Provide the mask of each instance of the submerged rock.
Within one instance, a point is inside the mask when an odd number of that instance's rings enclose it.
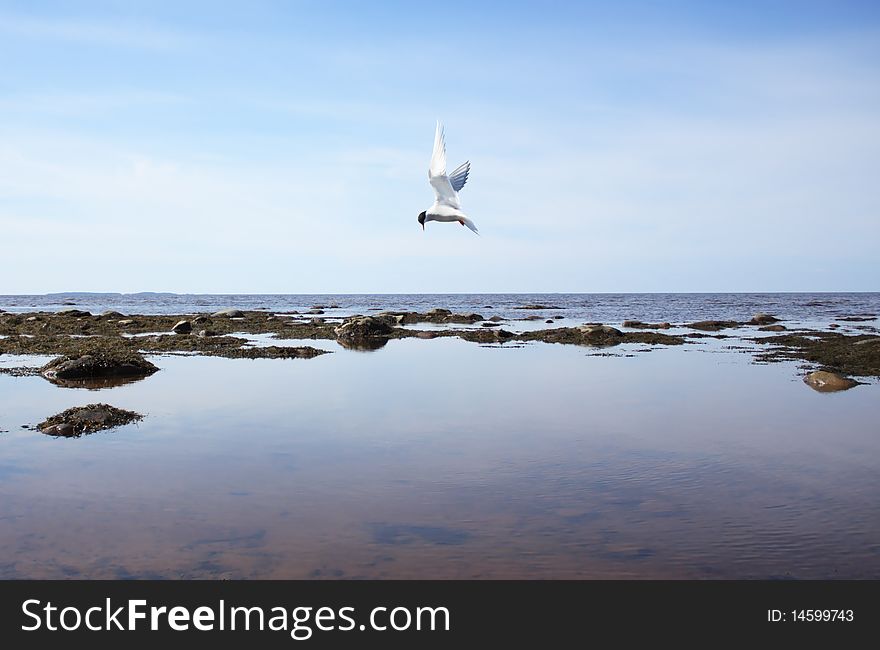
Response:
[[[172,331],[176,334],[188,334],[192,332],[192,324],[187,320],[181,320],[172,327]]]
[[[804,377],[804,382],[816,391],[823,392],[835,392],[849,389],[857,385],[858,382],[835,373],[827,371],[816,371],[810,373]]]
[[[217,318],[239,318],[244,316],[244,314],[241,310],[235,309],[225,309],[214,313],[210,316]]]
[[[708,320],[706,321],[700,321],[688,324],[687,327],[694,329],[708,331],[717,331],[723,329],[740,327],[741,323],[737,321]]]
[[[877,316],[872,314],[864,314],[862,315],[855,315],[851,316],[837,317],[837,320],[849,322],[859,322],[872,321],[877,319]]]
[[[71,408],[49,418],[37,425],[37,429],[46,435],[69,437],[77,437],[101,430],[113,428],[143,419],[142,415],[135,412],[121,409],[105,404],[90,404],[85,406]]]
[[[76,357],[64,356],[57,357],[41,368],[41,374],[50,381],[60,380],[117,377],[147,376],[157,371],[157,367],[136,352],[128,352],[114,351],[112,352],[95,352]]]

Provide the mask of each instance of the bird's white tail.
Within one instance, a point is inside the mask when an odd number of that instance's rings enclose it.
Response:
[[[480,234],[476,226],[472,220],[468,217],[462,216],[459,221],[464,225],[468,227],[471,231],[478,235]]]

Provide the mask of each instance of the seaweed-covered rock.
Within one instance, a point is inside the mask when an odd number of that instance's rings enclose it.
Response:
[[[804,382],[816,391],[823,392],[835,392],[849,389],[857,385],[858,382],[835,373],[827,371],[816,371],[810,373],[804,377]]]
[[[393,327],[387,317],[371,316],[357,316],[347,320],[339,326],[334,329],[337,340],[354,341],[372,338],[389,336],[393,331]]]
[[[880,336],[872,334],[861,334],[850,336],[835,332],[811,331],[806,334],[786,333],[770,337],[759,337],[750,340],[767,346],[771,349],[756,356],[761,361],[776,361],[784,359],[801,359],[818,365],[826,370],[850,375],[880,377]]]
[[[65,356],[57,357],[41,368],[41,374],[50,381],[59,380],[135,376],[146,376],[156,372],[158,368],[136,352],[115,350],[111,352],[94,352],[77,357]]]
[[[84,406],[71,408],[49,418],[37,425],[37,429],[43,433],[48,435],[68,437],[77,437],[101,430],[113,428],[143,419],[143,416],[135,412],[121,409],[105,404],[91,404]]]
[[[309,346],[263,346],[259,347],[244,347],[234,350],[225,350],[221,355],[230,358],[265,359],[278,359],[311,358],[329,353],[329,351],[319,349]]]

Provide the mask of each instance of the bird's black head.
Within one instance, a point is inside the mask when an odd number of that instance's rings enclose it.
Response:
[[[425,225],[424,227],[426,216],[426,214],[423,210],[418,216],[418,221],[424,230]]]

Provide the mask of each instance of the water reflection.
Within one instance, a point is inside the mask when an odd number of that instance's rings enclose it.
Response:
[[[98,390],[116,387],[134,383],[147,379],[150,375],[130,376],[117,376],[95,377],[72,379],[63,379],[56,377],[48,377],[44,375],[39,375],[47,381],[56,386],[64,388],[73,388],[91,390]]]
[[[366,338],[354,340],[342,339],[338,339],[337,343],[344,348],[350,350],[364,352],[369,352],[378,350],[386,346],[388,342],[387,338],[376,337],[374,338]]]
[[[588,356],[582,347],[536,344],[510,348],[439,338],[432,340],[392,340],[375,356],[340,352],[306,360],[238,360],[198,357],[152,357],[163,370],[148,381],[101,389],[100,401],[148,415],[139,425],[74,440],[47,437],[19,427],[82,402],[39,378],[0,376],[0,462],[1,577],[325,578],[714,577],[880,578],[877,466],[880,442],[874,427],[880,413],[875,384],[832,395],[819,395],[803,386],[796,364],[754,366],[749,355],[722,349],[723,342],[709,341],[627,357]]]

